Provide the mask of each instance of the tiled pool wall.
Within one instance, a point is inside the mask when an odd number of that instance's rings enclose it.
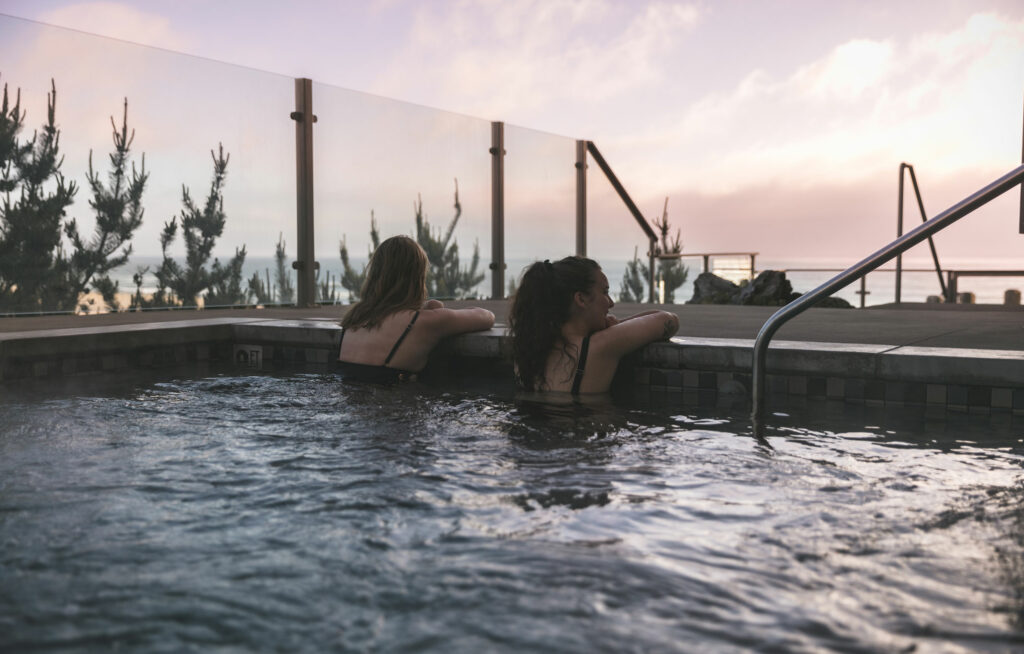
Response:
[[[252,369],[304,366],[330,371],[337,349],[340,330],[330,321],[196,321],[204,324],[87,331],[65,330],[0,340],[0,377],[5,385],[21,381],[211,364]],[[1024,359],[989,351],[974,357],[946,350],[895,353],[876,346],[836,346],[788,343],[770,351],[766,389],[769,395],[818,401],[836,401],[882,407],[919,407],[952,412],[1024,414]],[[710,405],[728,398],[750,397],[750,343],[723,339],[676,339],[652,345],[622,361],[615,385],[687,405]],[[449,340],[436,349],[424,374],[424,378],[470,378],[512,382],[508,339],[500,328]]]
[[[1024,387],[955,384],[857,378],[807,374],[767,374],[766,388],[769,395],[805,398],[809,400],[833,400],[879,407],[931,407],[960,412],[985,413],[993,411],[1005,411],[1024,416]],[[683,369],[643,364],[621,372],[631,376],[634,383],[654,393],[680,394],[685,404],[712,404],[721,395],[751,395],[751,375],[747,372]]]
[[[876,407],[923,407],[947,411],[977,413],[1003,412],[1024,415],[1024,359],[1003,352],[981,351],[953,352],[947,349],[900,348],[887,351],[882,347],[817,344],[806,343],[807,349],[799,349],[789,342],[785,348],[769,351],[769,370],[777,371],[766,375],[766,390],[769,395],[820,401],[838,401]],[[722,344],[709,344],[716,339],[692,339],[692,344],[655,344],[627,360],[627,367],[619,372],[629,375],[633,384],[647,388],[650,392],[681,396],[684,404],[712,404],[720,395],[740,395],[750,398],[752,382],[751,370],[752,344],[722,339]]]

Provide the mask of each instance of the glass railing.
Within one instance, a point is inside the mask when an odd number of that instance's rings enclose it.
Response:
[[[300,257],[297,202],[296,79],[0,15],[0,80],[9,95],[2,128],[16,131],[14,146],[0,151],[1,199],[7,201],[0,238],[0,315],[252,305],[287,305],[299,303]],[[324,305],[355,300],[373,241],[402,233],[418,239],[432,257],[429,293],[442,299],[506,296],[530,261],[564,257],[577,251],[577,140],[565,137],[313,83],[313,257],[317,263],[312,301]],[[601,263],[616,299],[648,300],[650,239],[590,154],[586,182],[586,254]],[[679,304],[688,300],[702,265],[683,233],[683,258],[656,262],[654,297]],[[894,276],[878,269],[863,284],[845,288],[840,294],[855,306],[892,303]],[[998,303],[1020,280],[980,277],[976,271],[960,280],[961,291],[975,292],[977,302]],[[831,272],[758,258],[757,267],[786,270],[795,292],[809,290]],[[933,273],[908,271],[902,300],[916,303],[939,293]],[[665,209],[663,197],[632,197],[653,228]],[[685,207],[668,206],[669,247],[685,218]],[[134,210],[130,187],[145,155],[145,183]],[[493,178],[495,128],[503,141],[500,187]],[[111,200],[117,149],[124,138],[121,187]],[[48,103],[54,92],[53,145],[47,150]],[[641,186],[628,169],[617,171],[624,189]],[[500,232],[494,232],[496,197],[503,209]],[[498,281],[494,266],[499,257],[504,259],[503,279]],[[214,187],[220,165],[223,185]]]
[[[575,140],[513,125],[505,124],[505,214],[506,294],[517,284],[525,267],[534,261],[558,260],[575,252],[575,204],[576,200],[575,155]]]
[[[588,160],[587,192],[588,256],[598,261],[608,279],[612,297],[620,301],[647,301],[649,293],[649,261],[650,241],[645,233],[591,155]],[[690,297],[689,290],[696,275],[692,262],[677,262],[668,264],[674,269],[687,268],[689,280],[669,292],[667,299],[680,304]],[[646,202],[633,198],[650,223],[662,215],[664,198]],[[680,221],[671,213],[677,209],[669,206],[669,222],[673,241]],[[628,171],[615,170],[616,175],[621,175],[620,181],[627,189],[633,187]],[[656,264],[656,280],[659,265]],[[693,245],[683,242],[684,247]]]
[[[273,286],[274,251],[279,235],[287,241],[295,230],[295,181],[294,128],[288,116],[294,105],[293,79],[0,15],[0,82],[7,86],[8,104],[3,126],[13,129],[17,97],[24,120],[15,137],[17,145],[0,153],[5,169],[5,198],[11,203],[3,216],[5,230],[0,243],[0,314],[96,311],[267,303],[282,299],[259,286]],[[53,166],[30,155],[20,160],[13,150],[31,145],[47,150],[48,95],[59,137]],[[36,188],[28,181],[32,167],[45,181]],[[68,236],[72,220],[79,239]],[[124,165],[115,163],[120,148]]]
[[[348,302],[358,296],[360,281],[375,236],[379,241],[398,234],[416,238],[432,258],[427,288],[432,297],[464,298],[488,296],[491,235],[490,122],[398,101],[319,84],[313,84],[313,105],[317,120],[314,127],[315,245],[323,290],[317,297],[322,302]],[[340,255],[343,247],[347,258],[347,269]]]

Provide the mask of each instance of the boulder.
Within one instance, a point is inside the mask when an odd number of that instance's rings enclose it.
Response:
[[[733,304],[768,306],[783,306],[793,299],[793,289],[784,272],[769,270],[764,270],[755,279],[741,288],[739,292],[732,300]]]
[[[697,304],[722,304],[776,306],[784,306],[801,295],[794,292],[785,272],[767,270],[762,272],[752,281],[741,286],[708,272],[700,274],[694,282],[694,294],[688,303]],[[841,298],[829,297],[818,301],[814,306],[832,308],[853,308],[850,304]]]
[[[688,303],[697,304],[729,304],[732,297],[738,293],[740,287],[730,281],[708,272],[703,272],[694,280],[694,293]]]

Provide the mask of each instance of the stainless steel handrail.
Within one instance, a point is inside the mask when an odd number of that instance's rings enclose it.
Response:
[[[765,398],[765,370],[768,346],[773,336],[785,322],[803,312],[819,300],[843,288],[861,276],[877,268],[906,250],[952,224],[993,199],[1024,182],[1024,164],[1003,176],[857,263],[835,277],[783,307],[771,316],[761,328],[754,343],[752,366],[752,421],[755,435],[762,435]]]
[[[927,222],[927,218],[913,165],[902,162],[899,169],[897,231],[897,237],[901,237],[903,232],[904,184],[904,171],[909,171],[918,207],[921,215],[922,223]],[[947,291],[947,287],[943,279],[942,272],[934,242],[929,235],[928,240],[943,298],[948,302],[954,301]],[[894,300],[897,304],[901,303],[902,255],[898,253],[896,261],[895,296]]]
[[[654,304],[655,268],[654,261],[658,254],[657,247],[657,236],[653,229],[640,212],[626,190],[592,141],[586,141],[587,149],[620,197],[649,240],[649,250],[648,254],[649,264],[649,302]]]

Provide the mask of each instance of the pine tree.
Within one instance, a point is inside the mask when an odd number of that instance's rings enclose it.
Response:
[[[416,239],[428,257],[427,293],[430,298],[466,298],[485,277],[484,273],[477,273],[480,261],[479,244],[475,242],[473,255],[468,268],[460,268],[458,244],[453,238],[462,210],[458,194],[457,178],[455,184],[454,204],[455,214],[445,230],[434,233],[423,211],[422,200],[418,193],[414,208]],[[343,268],[343,273],[340,281],[342,286],[349,291],[349,302],[359,301],[359,293],[366,275],[366,264],[359,273],[352,267],[344,238],[339,247]],[[371,256],[380,243],[379,233],[373,212],[371,211],[371,247],[367,255]]]
[[[77,190],[73,181],[66,181],[60,171],[63,161],[59,151],[60,132],[55,123],[56,95],[55,83],[51,79],[51,91],[47,96],[47,122],[24,143],[19,142],[18,135],[24,123],[25,112],[21,110],[19,89],[13,108],[10,104],[6,83],[0,103],[0,190],[3,194],[0,210],[0,308],[7,311],[27,312],[53,309],[48,303],[66,294],[64,274],[60,261],[61,232],[62,222]]]
[[[235,256],[223,266],[216,257],[210,270],[206,267],[217,239],[222,235],[226,219],[223,206],[223,187],[230,154],[226,158],[221,144],[218,153],[210,152],[214,165],[213,177],[206,201],[201,208],[194,203],[187,187],[183,185],[182,190],[183,211],[165,225],[160,239],[164,259],[160,267],[155,273],[159,286],[152,302],[157,306],[183,304],[190,306],[197,305],[200,294],[208,290],[206,299],[209,304],[235,304],[248,302],[247,294],[241,290],[241,270],[246,254],[245,246],[236,249]],[[182,235],[186,248],[186,259],[184,268],[170,256],[167,249],[177,236],[179,217]]]
[[[266,283],[261,279],[258,272],[254,272],[252,276],[247,283],[250,295],[254,297],[257,304],[264,305],[268,305],[273,303],[273,290],[268,279]]]
[[[469,267],[465,269],[460,268],[458,245],[452,238],[462,211],[458,193],[457,178],[455,182],[454,203],[455,214],[442,236],[442,231],[433,232],[422,210],[422,201],[419,195],[414,206],[416,226],[416,239],[427,255],[430,265],[428,269],[427,282],[428,296],[438,298],[465,298],[485,277],[484,273],[476,274],[480,259],[478,242],[474,244],[474,251]]]
[[[279,240],[275,248],[275,258],[276,266],[275,279],[277,291],[278,304],[293,304],[295,301],[295,289],[292,283],[291,275],[286,266],[286,244],[283,238],[283,234],[279,233]]]
[[[639,260],[638,254],[638,250],[635,246],[633,259],[628,262],[621,282],[620,293],[620,302],[643,302],[646,296],[645,292],[645,288],[648,283],[648,279],[647,275],[648,267]]]
[[[620,289],[620,302],[644,302],[646,296],[645,289],[649,282],[649,266],[641,261],[635,248],[633,260],[627,263]],[[658,278],[664,282],[665,294],[664,301],[668,304],[674,303],[676,290],[685,283],[688,277],[688,269],[679,258],[658,260]],[[659,254],[679,254],[682,249],[680,230],[676,230],[674,238],[670,241],[669,236],[670,226],[667,217],[667,208],[668,198],[666,198],[662,216],[654,221],[654,225],[661,233],[660,244],[657,249]]]
[[[134,232],[141,224],[143,218],[142,197],[148,177],[143,154],[140,171],[132,162],[130,176],[126,173],[135,132],[128,133],[127,122],[128,103],[125,98],[122,124],[119,129],[112,118],[114,150],[109,156],[111,168],[106,186],[93,168],[91,149],[87,180],[93,196],[89,203],[96,215],[96,223],[91,240],[86,244],[79,235],[75,219],[65,224],[65,232],[74,248],[68,260],[61,260],[67,275],[66,296],[58,300],[58,309],[73,309],[81,294],[92,284],[93,290],[100,292],[109,311],[121,309],[115,298],[118,284],[109,278],[109,271],[125,264],[132,252],[131,239]]]
[[[363,265],[361,271],[356,272],[351,264],[346,242],[344,237],[338,246],[343,266],[343,272],[340,283],[349,293],[349,302],[354,303],[360,299],[360,292],[366,276],[367,264]],[[371,228],[370,232],[371,246],[368,250],[368,259],[380,244],[380,235],[373,210],[371,210]]]

